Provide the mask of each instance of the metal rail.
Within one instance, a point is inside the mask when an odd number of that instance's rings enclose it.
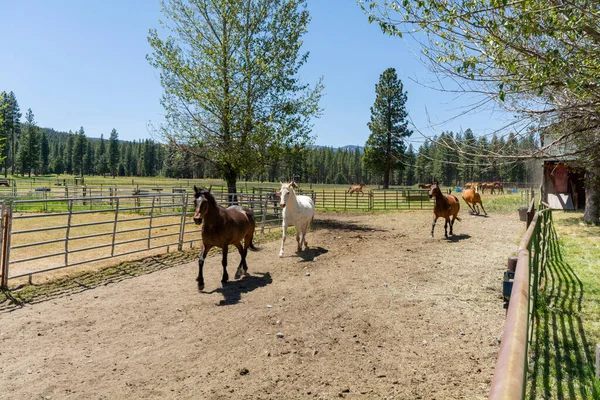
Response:
[[[544,274],[549,227],[552,221],[552,210],[548,208],[543,208],[534,215],[518,247],[517,264],[511,295],[494,376],[489,396],[489,400],[509,400],[524,399],[526,392],[528,353],[528,346],[532,337],[533,316],[539,287]]]
[[[185,229],[194,223],[186,220],[193,215],[188,212],[188,206],[194,203],[187,198],[192,194],[183,192],[162,194],[150,193],[137,196],[100,196],[80,198],[19,200],[6,205],[1,202],[0,229],[0,246],[3,256],[1,262],[0,286],[7,289],[9,280],[27,276],[31,282],[33,275],[146,251],[174,247],[181,250],[185,244],[191,247],[201,240],[200,229]],[[265,194],[245,194],[238,204],[254,209],[257,219],[257,229],[265,230],[265,226],[281,223],[277,215],[265,206]],[[216,193],[216,199],[224,206],[228,206],[227,199],[227,193]],[[83,201],[87,202],[85,208],[78,207]],[[54,208],[55,212],[38,212]],[[36,213],[22,211],[36,209]]]

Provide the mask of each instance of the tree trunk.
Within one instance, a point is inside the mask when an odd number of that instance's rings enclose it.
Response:
[[[237,174],[233,167],[227,164],[223,169],[223,175],[226,182],[228,190],[226,191],[229,193],[228,200],[230,204],[237,204],[236,186],[237,182]]]
[[[600,225],[600,165],[596,163],[589,167],[589,169],[586,173],[585,182],[585,210],[583,220],[588,223],[592,223],[596,225]]]

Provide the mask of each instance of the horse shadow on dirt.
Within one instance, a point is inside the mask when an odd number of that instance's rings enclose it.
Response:
[[[313,221],[313,225],[315,228],[326,229],[345,231],[358,231],[369,232],[376,231],[385,232],[386,230],[378,229],[380,228],[371,227],[363,225],[359,225],[350,221],[341,221],[330,219],[322,219]]]
[[[457,242],[471,238],[471,235],[467,234],[454,234],[454,235],[447,238],[447,241],[452,242]]]
[[[222,294],[224,298],[218,302],[218,306],[224,306],[237,304],[241,299],[242,294],[245,294],[257,289],[263,287],[272,283],[272,278],[269,272],[265,273],[257,272],[252,275],[245,275],[242,279],[228,282],[221,287],[210,292],[204,292],[208,294],[217,293]]]
[[[320,247],[313,247],[315,248],[310,248],[303,250],[305,251],[296,252],[296,254],[303,260],[300,262],[310,262],[314,261],[315,258],[322,254],[324,254],[328,252],[328,250],[324,248]]]

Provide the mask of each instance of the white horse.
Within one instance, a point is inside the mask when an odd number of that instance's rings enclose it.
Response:
[[[302,244],[308,249],[308,244],[306,240],[306,234],[314,215],[314,203],[311,197],[296,194],[294,189],[298,187],[295,182],[289,183],[281,183],[280,198],[280,207],[283,209],[282,214],[283,219],[282,226],[283,236],[279,256],[283,258],[284,248],[288,226],[296,226],[296,237],[298,244],[298,251],[302,251]],[[300,239],[300,232],[302,236]]]

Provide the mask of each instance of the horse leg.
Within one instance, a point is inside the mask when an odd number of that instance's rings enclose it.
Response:
[[[302,225],[301,224],[297,224],[299,225],[296,225],[296,234],[297,246],[297,250],[298,252],[302,251],[302,242],[300,239],[300,234],[302,229]]]
[[[449,222],[449,217],[447,218],[445,218],[445,223],[444,227],[445,231],[445,237],[448,238],[448,234],[447,229]],[[450,227],[450,235],[452,235],[452,227]]]
[[[305,249],[308,249],[308,243],[306,239],[306,235],[308,231],[310,225],[310,221],[308,222],[307,222],[303,228],[302,233],[302,237]]]
[[[453,215],[451,220],[449,216],[450,223],[449,221],[450,229],[450,236],[453,236],[453,226],[454,222],[456,219],[456,215]]]
[[[203,267],[205,260],[207,254],[210,249],[210,246],[207,246],[203,245],[202,251],[201,251],[198,263],[199,265],[199,273],[197,279],[196,279],[198,283],[198,290],[201,291],[204,289],[203,268]]]
[[[471,208],[472,213],[475,213],[476,212],[472,204],[468,202],[465,203],[469,206],[470,210]]]
[[[432,224],[431,234],[431,238],[435,237],[434,236],[434,230],[436,222],[438,218],[435,214],[434,217]]]
[[[235,245],[239,252],[241,257],[241,260],[236,272],[235,277],[235,279],[239,279],[242,275],[244,273],[247,271],[247,267],[245,259],[246,259],[247,252],[247,248],[243,247],[240,242],[235,244]]]
[[[287,226],[284,221],[284,223],[282,225],[282,239],[281,246],[279,254],[279,257],[283,257],[284,253],[284,247],[286,239],[287,233]]]
[[[486,216],[487,214],[487,213],[484,208],[482,203],[480,203],[481,207],[481,208],[483,211]]]
[[[229,280],[228,274],[226,269],[227,265],[228,245],[227,245],[222,248],[222,259],[223,273],[221,283],[224,284]]]

